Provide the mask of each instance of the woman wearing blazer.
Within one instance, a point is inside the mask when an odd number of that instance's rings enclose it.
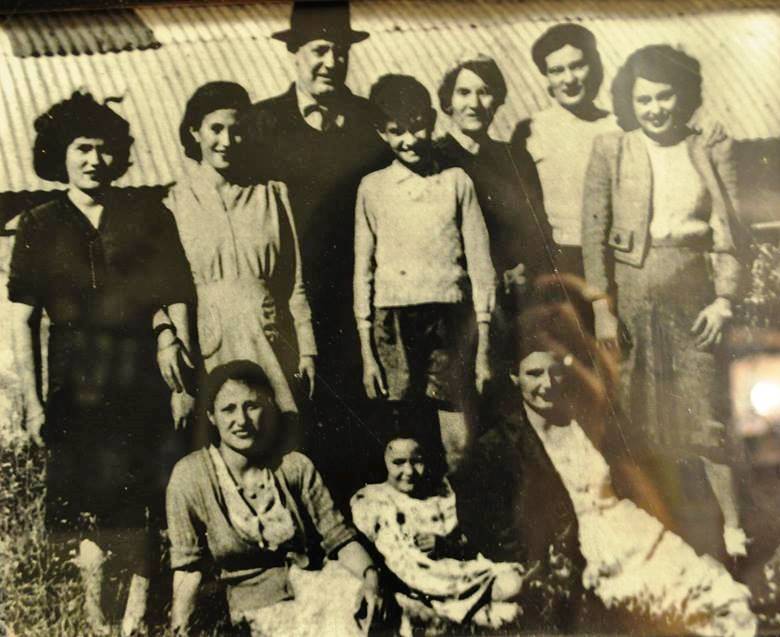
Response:
[[[597,338],[609,346],[621,345],[627,351],[621,372],[621,405],[633,426],[635,436],[660,457],[696,463],[701,457],[705,473],[723,513],[725,550],[732,556],[745,554],[746,539],[740,527],[731,477],[727,431],[723,420],[724,375],[716,357],[738,290],[742,268],[737,258],[733,223],[736,179],[728,141],[723,135],[706,137],[688,126],[690,118],[702,102],[700,65],[695,59],[667,45],[651,45],[634,52],[617,74],[612,86],[614,109],[623,132],[601,135],[594,143],[584,190],[583,253],[587,283],[602,295],[593,303]]]

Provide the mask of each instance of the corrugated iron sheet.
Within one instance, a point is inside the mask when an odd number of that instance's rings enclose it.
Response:
[[[780,15],[766,3],[744,1],[730,3],[703,1],[689,3],[635,2],[527,2],[480,0],[476,2],[400,0],[373,0],[353,3],[353,26],[372,32],[372,37],[352,48],[349,83],[355,92],[366,95],[372,82],[384,72],[403,72],[415,74],[434,94],[446,67],[467,48],[495,56],[506,75],[510,93],[494,124],[494,135],[507,139],[517,122],[549,104],[545,83],[530,59],[530,45],[553,21],[576,20],[590,28],[599,40],[606,76],[599,101],[609,107],[608,84],[626,56],[641,45],[664,42],[681,47],[699,59],[703,68],[705,105],[698,118],[719,121],[738,139],[780,137],[780,56],[776,45],[780,38]],[[116,108],[130,121],[134,137],[133,165],[120,183],[133,186],[163,184],[174,180],[183,160],[176,133],[186,99],[203,82],[219,79],[239,81],[258,100],[284,90],[293,77],[291,55],[269,34],[286,26],[290,3],[264,3],[255,5],[137,9],[138,16],[152,31],[160,48],[101,55],[70,55],[18,59],[9,41],[0,41],[0,132],[0,191],[39,190],[57,186],[38,179],[32,170],[33,118],[82,86],[99,98],[121,95],[126,98]],[[440,128],[447,125],[447,117],[440,116]]]
[[[159,46],[152,31],[133,10],[116,10],[101,12],[62,12],[23,14],[13,14],[3,20],[2,27],[8,37],[14,55],[21,58],[59,55],[86,55],[135,50],[142,50]]]

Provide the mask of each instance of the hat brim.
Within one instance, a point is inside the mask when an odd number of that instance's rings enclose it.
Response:
[[[280,41],[287,43],[295,42],[300,44],[317,39],[331,39],[338,42],[348,42],[354,44],[365,40],[370,37],[370,32],[350,30],[337,33],[316,33],[304,34],[291,29],[287,29],[272,34],[271,37]]]

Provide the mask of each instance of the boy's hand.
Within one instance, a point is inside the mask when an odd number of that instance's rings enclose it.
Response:
[[[363,356],[363,384],[367,395],[369,399],[374,399],[387,396],[387,390],[382,376],[382,372],[374,357]]]
[[[298,374],[300,379],[306,379],[307,395],[310,400],[313,398],[315,387],[315,364],[314,357],[309,355],[304,355],[299,357]]]
[[[486,386],[492,379],[492,373],[487,354],[481,354],[478,352],[475,365],[475,376],[477,392],[482,395]]]

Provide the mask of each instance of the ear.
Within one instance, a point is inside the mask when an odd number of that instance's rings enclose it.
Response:
[[[378,135],[384,142],[389,144],[389,140],[387,135],[384,130],[384,129],[377,128],[375,129]]]
[[[520,385],[520,376],[519,374],[515,375],[510,372],[509,376],[513,385],[518,386]]]
[[[206,410],[206,414],[208,419],[212,426],[216,427],[216,425],[214,415],[212,411],[208,410]]]
[[[193,127],[190,127],[189,130],[190,133],[197,143],[200,144],[201,142],[201,137],[198,130]]]

